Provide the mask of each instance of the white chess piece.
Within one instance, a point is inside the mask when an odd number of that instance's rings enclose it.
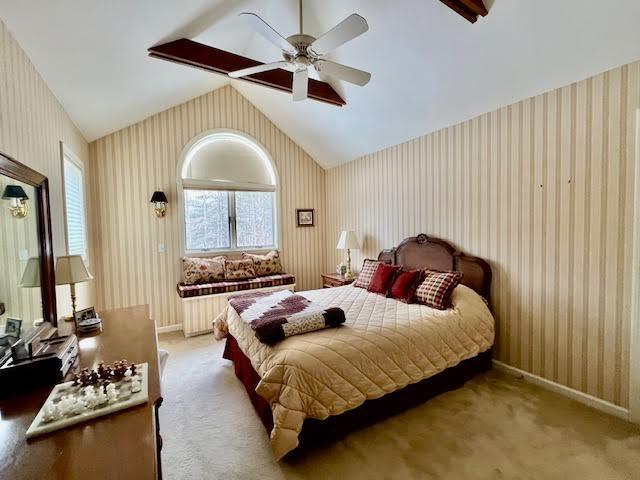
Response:
[[[103,405],[108,401],[108,397],[107,396],[104,392],[101,391],[97,394],[96,399],[97,405]]]
[[[131,382],[131,391],[132,393],[136,393],[140,391],[141,389],[141,385],[137,378],[134,378]]]

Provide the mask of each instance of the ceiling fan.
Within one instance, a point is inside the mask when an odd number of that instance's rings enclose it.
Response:
[[[368,30],[368,25],[365,19],[359,15],[353,14],[317,39],[303,33],[303,19],[302,0],[299,0],[299,13],[300,33],[285,38],[256,14],[244,12],[240,14],[256,32],[282,50],[283,60],[229,72],[229,76],[233,78],[239,78],[276,69],[284,69],[293,72],[292,92],[294,101],[306,100],[308,92],[309,68],[313,67],[317,72],[360,86],[366,85],[370,80],[371,74],[367,72],[331,61],[323,58],[326,54],[359,36]]]

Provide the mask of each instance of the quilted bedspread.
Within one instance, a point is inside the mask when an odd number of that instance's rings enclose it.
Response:
[[[459,284],[452,294],[452,309],[441,311],[417,304],[407,304],[350,285],[341,287],[303,292],[304,296],[322,306],[343,308],[347,320],[342,326],[290,337],[272,346],[259,342],[250,326],[230,306],[214,323],[216,338],[223,338],[227,332],[233,335],[261,378],[256,390],[272,406],[274,425],[270,438],[274,455],[278,459],[298,446],[298,436],[306,418],[324,419],[358,407],[367,400],[374,399],[434,375],[490,348],[494,341],[494,320],[483,299],[471,289]]]

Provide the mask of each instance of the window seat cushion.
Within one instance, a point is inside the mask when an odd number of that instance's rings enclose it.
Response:
[[[177,286],[177,290],[180,297],[184,298],[201,296],[233,292],[278,286],[291,284],[295,283],[295,275],[285,273],[248,279],[221,281],[223,282],[208,283],[192,285],[186,285],[180,282]]]

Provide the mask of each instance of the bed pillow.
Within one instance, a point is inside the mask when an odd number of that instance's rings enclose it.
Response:
[[[278,251],[274,250],[264,255],[244,253],[242,255],[244,259],[249,259],[253,260],[255,272],[257,276],[265,276],[269,275],[282,274],[283,270]]]
[[[378,267],[382,263],[375,260],[369,259],[365,259],[361,270],[357,278],[353,284],[356,287],[367,289],[369,286]]]
[[[386,296],[393,283],[396,276],[401,270],[402,267],[385,264],[380,264],[376,270],[371,282],[367,290],[373,293],[381,294]]]
[[[205,283],[214,283],[225,279],[225,257],[219,255],[218,257],[208,258],[182,257],[183,283],[186,285],[191,285]]]
[[[443,272],[431,270],[424,270],[422,279],[416,290],[415,297],[417,302],[436,309],[443,310],[448,309],[451,304],[451,295],[455,287],[459,284],[462,279],[463,274],[460,272]]]
[[[226,259],[224,265],[225,279],[230,280],[237,280],[257,277],[254,265],[254,261],[251,259],[232,260]]]
[[[399,273],[395,278],[388,294],[389,297],[394,298],[405,303],[411,303],[414,299],[415,292],[422,272],[419,270],[414,270],[412,271],[404,271]]]

